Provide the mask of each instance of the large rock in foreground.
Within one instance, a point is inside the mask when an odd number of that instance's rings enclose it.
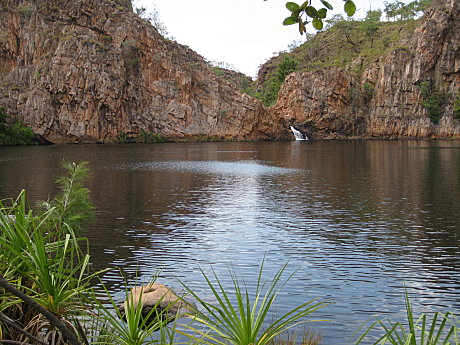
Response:
[[[134,309],[138,308],[139,302],[142,306],[142,315],[143,319],[148,318],[145,324],[156,323],[160,317],[163,322],[172,322],[177,317],[186,313],[193,313],[195,308],[194,305],[177,296],[175,292],[165,285],[158,283],[152,283],[145,286],[137,287],[132,288],[128,296],[128,301],[125,301],[120,308],[120,311],[123,317],[128,304]]]

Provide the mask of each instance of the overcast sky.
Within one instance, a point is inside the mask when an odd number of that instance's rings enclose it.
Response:
[[[223,61],[234,66],[238,70],[250,76],[255,77],[259,66],[277,52],[286,50],[289,44],[296,40],[303,40],[296,26],[282,26],[282,20],[290,14],[285,7],[286,1],[279,0],[134,0],[134,6],[141,6],[152,9],[155,5],[170,35],[174,37],[179,43],[187,45],[210,61]],[[384,8],[383,0],[370,1],[362,0],[354,0],[358,10],[355,17],[363,17],[369,9]],[[328,0],[334,7],[333,13],[343,13],[343,0]],[[320,5],[320,0],[313,0],[314,4]]]

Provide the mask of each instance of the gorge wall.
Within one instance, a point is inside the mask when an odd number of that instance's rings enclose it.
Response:
[[[432,7],[427,11],[413,34],[401,40],[391,51],[381,55],[366,68],[359,77],[348,69],[329,67],[310,72],[295,72],[288,76],[281,89],[277,104],[270,111],[279,115],[314,137],[326,137],[331,138],[356,136],[367,137],[399,138],[403,137],[422,138],[446,138],[460,135],[460,114],[454,112],[455,103],[460,107],[460,2],[456,0],[435,1]],[[424,103],[430,101],[432,108],[439,107],[439,119],[430,119],[428,110]],[[422,90],[423,85],[430,95],[424,97]],[[360,64],[359,58],[350,65],[355,66]],[[436,92],[440,95],[438,99],[434,99]]]
[[[10,115],[19,119],[48,141],[55,143],[70,142],[111,142],[123,137],[136,137],[143,131],[161,133],[164,137],[176,140],[210,136],[223,140],[268,140],[278,138],[283,130],[283,119],[272,118],[259,101],[239,92],[233,84],[216,77],[203,58],[187,47],[164,39],[151,25],[134,14],[127,4],[105,0],[64,1],[60,0],[12,1],[2,1],[0,17],[0,105],[4,105]]]
[[[235,84],[216,75],[202,57],[187,47],[165,39],[148,23],[133,13],[128,0],[82,0],[66,2],[62,0],[2,0],[0,16],[0,106],[5,106],[10,115],[17,118],[45,139],[53,143],[74,142],[111,142],[140,135],[144,131],[160,133],[167,139],[175,140],[212,137],[222,140],[264,140],[293,139],[287,127],[292,123],[315,138],[370,137],[451,137],[460,135],[460,123],[453,111],[460,84],[460,3],[456,0],[450,0],[429,10],[412,37],[406,37],[398,47],[376,59],[359,76],[343,68],[329,67],[310,72],[294,72],[287,77],[280,91],[276,106],[264,108],[260,101],[239,91]],[[424,84],[449,96],[443,101],[441,118],[436,123],[429,118],[420,86]]]

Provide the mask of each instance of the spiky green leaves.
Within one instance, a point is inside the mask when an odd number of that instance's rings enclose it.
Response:
[[[323,22],[327,15],[327,11],[333,9],[333,7],[327,0],[320,0],[324,7],[319,9],[312,5],[312,0],[307,0],[300,5],[294,2],[286,2],[286,8],[291,12],[290,16],[284,19],[283,25],[289,25],[298,24],[300,34],[306,33],[306,25],[311,22],[313,27],[317,30],[322,30],[324,25]],[[352,0],[345,0],[344,9],[348,16],[353,16],[356,11],[356,6]],[[305,18],[301,18],[304,16],[305,14]]]

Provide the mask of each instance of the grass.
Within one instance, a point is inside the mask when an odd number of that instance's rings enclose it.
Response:
[[[87,309],[83,299],[84,294],[89,288],[90,281],[93,275],[89,273],[89,255],[82,253],[79,243],[83,240],[76,236],[75,229],[79,229],[75,222],[84,223],[87,209],[91,207],[86,190],[81,184],[88,174],[84,164],[66,164],[68,175],[57,180],[61,191],[54,199],[46,203],[47,207],[41,207],[35,212],[27,208],[26,192],[22,191],[17,199],[8,206],[4,202],[0,203],[0,222],[2,231],[0,238],[0,275],[17,290],[25,294],[54,315],[58,316],[75,335],[78,331],[73,321],[75,317],[86,313]],[[30,334],[55,344],[64,344],[66,341],[50,320],[25,301],[22,301],[0,289],[2,295],[1,312]],[[24,336],[12,326],[3,326],[1,332],[4,339],[24,341]]]
[[[269,319],[274,316],[271,311],[275,304],[276,298],[282,289],[292,276],[290,275],[284,279],[287,264],[283,265],[269,282],[262,282],[262,277],[264,262],[261,263],[254,295],[250,293],[242,278],[238,276],[234,269],[230,267],[229,271],[233,284],[231,291],[235,294],[235,299],[230,295],[230,291],[225,289],[215,272],[213,271],[214,282],[201,270],[203,277],[217,302],[213,305],[207,302],[183,283],[183,286],[203,308],[198,310],[196,314],[191,316],[194,322],[200,324],[204,329],[191,325],[185,325],[186,329],[192,333],[180,331],[184,335],[195,341],[205,344],[261,345],[270,344],[279,336],[285,333],[294,326],[311,321],[304,318],[329,304],[315,299],[302,304],[270,322]]]
[[[407,319],[403,322],[400,321],[394,322],[388,319],[382,319],[378,317],[365,331],[356,342],[356,345],[361,344],[369,335],[372,330],[380,327],[382,334],[372,345],[381,345],[385,344],[398,345],[437,345],[460,344],[459,336],[460,332],[460,324],[458,319],[450,312],[445,313],[437,312],[431,318],[425,313],[421,314],[417,319],[414,315],[412,307],[407,290],[405,289],[405,297],[406,315]]]
[[[145,318],[142,314],[141,294],[138,301],[133,300],[133,296],[128,293],[128,289],[125,290],[125,300],[123,313],[108,290],[105,288],[105,297],[109,299],[108,307],[96,298],[91,299],[93,306],[96,311],[92,318],[93,322],[93,335],[91,338],[93,344],[107,344],[130,345],[154,344],[156,343],[165,344],[154,338],[155,332],[165,328],[167,322],[163,320],[160,314],[156,313],[156,309],[152,308]],[[160,341],[163,334],[166,340],[166,331],[164,331],[160,333]],[[149,321],[152,317],[154,321]]]

